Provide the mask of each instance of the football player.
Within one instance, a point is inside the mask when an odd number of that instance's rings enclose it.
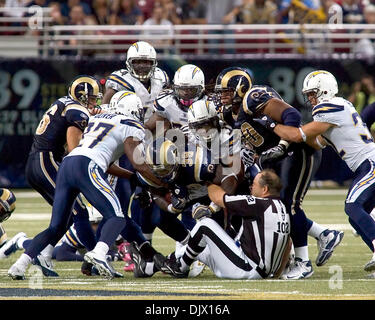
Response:
[[[375,205],[375,144],[369,131],[352,104],[348,101],[341,97],[337,97],[338,87],[335,77],[326,70],[318,70],[310,73],[304,79],[302,91],[307,98],[312,107],[313,121],[300,127],[293,127],[281,124],[265,125],[281,137],[289,141],[300,142],[306,142],[317,148],[323,148],[327,145],[331,146],[346,163],[354,173],[354,177],[349,189],[345,202],[345,211],[349,218],[349,222],[360,235],[373,254],[371,260],[364,266],[364,270],[370,272],[375,271],[375,222],[369,214]]]
[[[281,195],[282,199],[291,215],[292,226],[291,235],[295,252],[295,261],[284,275],[285,279],[301,279],[310,277],[314,272],[308,255],[307,236],[312,236],[318,240],[319,251],[316,261],[317,267],[325,264],[332,254],[333,250],[342,240],[343,232],[339,231],[326,229],[307,218],[301,206],[304,197],[310,184],[312,178],[319,166],[321,154],[306,144],[292,144],[280,139],[277,135],[265,129],[256,119],[268,115],[281,123],[297,127],[300,125],[301,117],[297,110],[283,101],[279,94],[272,87],[257,85],[250,88],[243,97],[236,122],[235,127],[240,129],[244,140],[260,155],[259,162],[263,168],[272,167],[279,173],[283,184]],[[236,82],[242,80],[237,78],[232,82],[228,81],[234,87]],[[224,79],[225,75],[220,74],[217,79]],[[221,103],[230,104],[230,99],[226,100]],[[225,89],[225,83],[221,82],[223,87],[219,90]],[[233,73],[231,69],[229,76]]]
[[[151,116],[153,103],[156,98],[163,88],[169,85],[169,79],[166,72],[157,67],[157,58],[155,49],[148,43],[144,41],[138,41],[130,46],[127,52],[126,63],[126,69],[121,69],[114,72],[108,77],[105,85],[106,89],[103,100],[103,104],[109,104],[112,97],[116,92],[126,90],[136,93],[140,98],[145,109],[145,118],[146,120]]]
[[[100,237],[93,250],[86,253],[84,259],[95,266],[101,274],[113,278],[116,272],[107,260],[106,255],[109,249],[125,226],[126,220],[117,196],[112,188],[106,180],[106,174],[112,163],[125,153],[135,169],[154,183],[163,183],[154,176],[149,168],[142,160],[142,142],[145,135],[142,123],[143,107],[139,98],[134,94],[129,94],[124,104],[125,108],[115,110],[110,113],[98,114],[90,118],[79,145],[70,152],[63,160],[57,174],[56,190],[53,205],[51,221],[49,227],[36,236],[26,250],[7,272],[12,279],[19,280],[24,279],[26,270],[30,263],[48,243],[56,243],[66,232],[73,204],[80,191],[90,203],[102,214],[106,221],[102,228]],[[124,178],[130,178],[133,173],[115,166],[111,172]]]
[[[168,128],[174,128],[178,129],[187,125],[187,112],[191,104],[200,99],[207,99],[205,92],[205,77],[203,72],[197,65],[187,64],[180,67],[174,74],[172,89],[163,90],[158,96],[154,103],[154,112],[150,119],[145,123],[145,127],[155,133],[157,121],[163,122],[165,132]]]
[[[68,90],[68,95],[56,100],[45,113],[38,126],[35,133],[33,142],[26,166],[26,177],[29,184],[52,206],[55,192],[57,173],[61,162],[64,155],[72,151],[78,144],[87,125],[90,115],[95,113],[102,97],[101,86],[99,82],[92,76],[82,75],[75,78],[71,83]],[[90,251],[95,245],[95,238],[88,220],[88,214],[85,206],[79,196],[73,208],[73,220],[84,244]],[[58,276],[54,270],[51,261],[52,253],[55,243],[50,243],[34,260],[34,264],[41,266],[44,276]]]

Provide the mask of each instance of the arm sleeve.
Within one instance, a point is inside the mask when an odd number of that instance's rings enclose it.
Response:
[[[79,109],[77,106],[77,108],[69,106],[65,116],[67,121],[70,126],[74,126],[78,128],[83,131],[86,127],[89,120],[88,110],[83,110],[83,107],[79,106]]]

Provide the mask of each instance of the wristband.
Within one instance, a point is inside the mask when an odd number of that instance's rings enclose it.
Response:
[[[289,143],[285,140],[280,139],[282,140],[279,141],[279,145],[281,145],[285,146],[286,150],[289,146]]]
[[[181,211],[174,208],[172,204],[169,204],[167,208],[168,212],[175,214],[180,213]]]
[[[322,149],[326,147],[326,146],[321,144],[317,136],[316,138],[316,142],[318,146]]]
[[[304,132],[300,126],[299,128],[298,128],[301,134],[302,138],[302,139],[305,143],[307,138]]]
[[[221,210],[221,207],[217,205],[213,202],[211,202],[209,206],[210,211],[213,213],[217,212]]]

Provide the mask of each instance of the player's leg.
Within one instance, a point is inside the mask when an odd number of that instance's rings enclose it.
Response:
[[[372,259],[366,264],[365,269],[367,271],[375,271],[375,254],[374,250],[375,244],[375,222],[370,215],[371,209],[375,203],[375,161],[367,160],[355,171],[355,176],[349,189],[347,197],[345,201],[345,211],[349,217],[352,225],[373,253]]]
[[[67,230],[71,212],[74,201],[79,192],[75,187],[74,166],[71,165],[69,160],[62,164],[62,165],[57,176],[57,186],[55,192],[54,205],[52,209],[52,215],[49,227],[40,233],[34,238],[25,251],[16,262],[8,271],[8,275],[15,279],[23,279],[27,268],[31,262],[40,252],[44,248],[49,244],[52,243],[56,244],[66,231]]]
[[[79,183],[81,192],[92,205],[103,215],[105,222],[101,231],[100,237],[94,249],[85,254],[84,260],[91,263],[99,270],[100,274],[112,277],[116,276],[116,272],[107,260],[106,255],[109,249],[125,226],[126,221],[118,198],[114,191],[106,179],[106,175],[100,167],[94,162],[85,157],[80,157],[87,159],[82,162],[82,169],[79,171],[83,173]]]

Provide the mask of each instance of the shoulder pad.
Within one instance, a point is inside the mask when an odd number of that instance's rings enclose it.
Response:
[[[344,110],[344,106],[342,105],[330,103],[323,102],[315,106],[312,111],[312,116],[319,114],[329,113],[342,111]]]
[[[275,98],[282,100],[281,96],[271,87],[264,85],[266,86],[253,86],[245,95],[243,102],[243,109],[246,114],[253,115],[257,111],[264,107],[264,106],[270,99]]]
[[[155,69],[154,76],[153,76],[154,78],[162,81],[164,87],[168,85],[170,81],[168,76],[166,72],[163,70],[157,67]]]
[[[166,90],[161,91],[158,96],[155,100],[154,102],[154,106],[155,110],[161,112],[165,112],[167,107],[171,104],[175,103],[174,102],[173,90],[169,89],[164,89]]]
[[[135,90],[132,77],[131,76],[128,72],[127,70],[123,69],[122,70],[116,71],[111,74],[107,79],[106,83],[106,87],[108,87],[112,84],[110,83],[114,83],[118,86],[124,90],[128,90],[134,92],[135,92]]]

